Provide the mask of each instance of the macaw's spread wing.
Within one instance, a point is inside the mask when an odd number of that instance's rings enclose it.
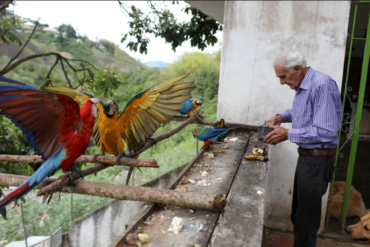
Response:
[[[129,151],[137,151],[144,146],[147,139],[151,137],[161,124],[164,124],[170,121],[179,111],[183,107],[182,102],[190,98],[191,98],[190,93],[195,87],[193,82],[175,83],[185,78],[188,74],[176,78],[168,81],[167,81],[140,93],[133,97],[127,104],[124,110],[118,120],[118,124],[122,126],[124,131],[122,135],[128,147]]]
[[[37,89],[30,89],[26,90],[19,86],[12,85],[8,86],[0,85],[0,107],[1,113],[12,120],[16,125],[20,127],[35,150],[39,154],[45,159],[49,158],[60,151],[65,141],[69,138],[81,127],[80,114],[80,107],[74,100],[64,95],[41,91]]]
[[[92,98],[96,98],[95,96],[88,93],[82,92],[68,88],[56,87],[43,87],[44,90],[51,92],[58,93],[66,95],[76,101],[80,106],[81,108],[86,102],[86,101],[91,99]],[[93,137],[94,143],[98,146],[100,146],[100,142],[99,125],[103,116],[103,103],[104,102],[100,101],[96,104],[98,111],[97,116],[96,116],[94,124],[93,133]]]

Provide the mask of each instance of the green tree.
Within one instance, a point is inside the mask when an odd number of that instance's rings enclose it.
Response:
[[[99,42],[104,48],[106,52],[110,54],[110,55],[114,55],[115,49],[115,45],[111,42],[107,40],[101,39]]]
[[[75,29],[69,24],[63,24],[61,25],[56,28],[58,32],[66,37],[75,39],[77,38],[77,34]]]
[[[138,51],[147,54],[147,47],[151,40],[144,34],[153,34],[164,39],[166,43],[170,43],[174,51],[182,44],[189,39],[192,47],[196,47],[202,50],[208,46],[216,44],[218,40],[215,35],[217,31],[222,31],[222,24],[212,19],[200,11],[188,5],[182,10],[186,13],[192,16],[190,22],[179,22],[171,11],[165,8],[163,3],[154,4],[149,0],[148,4],[151,9],[150,13],[145,13],[133,5],[129,7],[124,4],[123,1],[119,1],[120,6],[130,18],[129,25],[131,29],[128,33],[124,34],[120,42],[125,42],[129,36],[136,38],[136,42],[130,41],[127,46],[131,50]],[[172,1],[173,6],[179,4],[178,1]]]
[[[171,64],[165,69],[164,68],[163,74],[168,75],[168,77],[172,77],[177,76],[183,74],[190,73],[188,80],[195,80],[197,88],[193,92],[193,94],[198,94],[203,96],[208,100],[212,100],[217,96],[218,90],[219,73],[220,63],[220,51],[213,54],[203,53],[199,52],[185,53],[175,62]]]

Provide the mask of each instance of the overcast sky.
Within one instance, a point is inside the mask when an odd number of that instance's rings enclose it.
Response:
[[[80,35],[85,35],[94,41],[101,39],[106,39],[116,44],[134,58],[139,59],[143,62],[154,61],[163,61],[169,63],[175,61],[183,52],[192,51],[201,51],[198,49],[192,48],[189,41],[185,43],[177,49],[176,53],[172,51],[170,44],[166,44],[163,39],[148,35],[151,41],[148,47],[148,51],[147,55],[132,51],[126,48],[127,42],[123,44],[120,42],[123,33],[126,33],[129,29],[128,24],[129,18],[120,9],[117,1],[16,1],[16,5],[8,8],[14,10],[15,14],[35,20],[39,18],[41,23],[47,24],[52,28],[56,27],[62,24],[71,24]],[[180,1],[180,5],[173,6],[171,2],[166,3],[168,7],[180,21],[190,20],[191,16],[182,12],[181,9],[186,6],[186,2]],[[150,10],[145,1],[123,1],[129,6],[134,5],[144,11]],[[222,32],[218,32],[216,35],[220,42],[213,47],[208,47],[203,51],[211,53],[221,48]]]

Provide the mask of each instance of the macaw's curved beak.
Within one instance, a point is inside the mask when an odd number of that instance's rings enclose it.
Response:
[[[200,106],[203,104],[203,101],[199,100],[196,100],[196,104]]]

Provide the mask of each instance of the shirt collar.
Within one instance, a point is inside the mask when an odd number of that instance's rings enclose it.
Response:
[[[312,78],[315,72],[315,70],[310,67],[309,68],[305,76],[298,89],[297,90],[301,91],[302,89],[307,90],[309,89],[310,85],[311,78]]]

